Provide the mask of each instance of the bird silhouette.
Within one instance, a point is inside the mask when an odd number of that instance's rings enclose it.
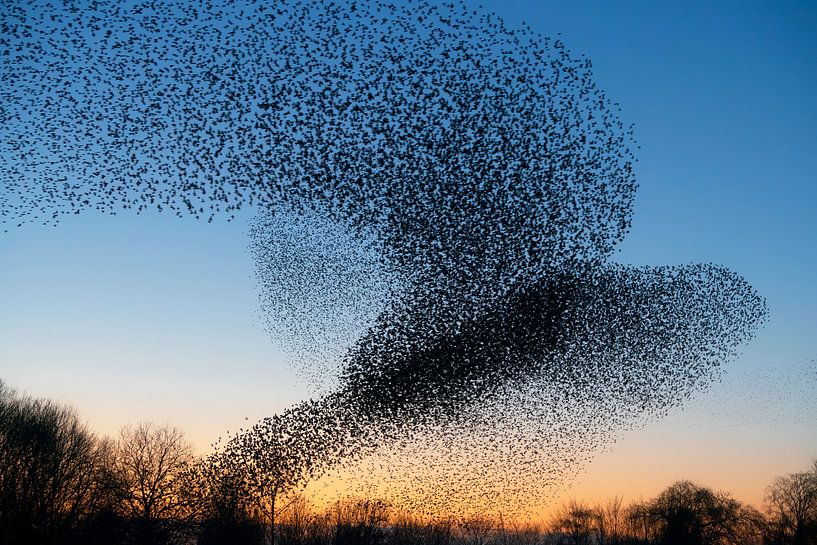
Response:
[[[126,2],[102,0],[11,2],[4,3],[0,99],[0,214],[4,227],[54,223],[67,214],[155,210],[209,221],[251,207],[261,211],[249,233],[268,330],[303,362],[317,395],[224,440],[219,455],[238,457],[259,476],[274,469],[291,487],[346,473],[354,486],[377,487],[407,509],[422,512],[519,511],[542,504],[620,431],[661,415],[710,383],[766,317],[765,302],[739,275],[711,263],[674,267],[632,267],[613,263],[610,258],[629,230],[637,185],[634,173],[636,140],[615,106],[594,83],[590,60],[573,55],[561,39],[544,38],[527,28],[509,29],[499,17],[464,3],[286,0]]]

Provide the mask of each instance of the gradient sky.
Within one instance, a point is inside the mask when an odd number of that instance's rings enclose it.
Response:
[[[541,34],[561,37],[573,52],[592,58],[597,84],[621,105],[623,120],[634,123],[640,147],[637,173],[640,184],[631,231],[615,258],[623,263],[650,265],[715,262],[741,273],[767,300],[771,317],[755,339],[729,367],[724,382],[665,419],[625,433],[597,456],[564,497],[592,498],[620,493],[629,498],[650,497],[674,479],[687,478],[732,491],[740,498],[757,504],[773,475],[805,468],[817,454],[817,285],[817,32],[817,2],[572,2],[484,0],[480,3],[515,27],[524,22]],[[221,433],[285,408],[305,395],[284,354],[264,332],[246,233],[251,210],[232,223],[219,218],[211,224],[156,214],[104,216],[89,212],[63,219],[57,227],[26,226],[0,235],[0,378],[26,392],[71,403],[100,433],[113,434],[125,424],[143,420],[165,421],[183,428],[202,452]]]

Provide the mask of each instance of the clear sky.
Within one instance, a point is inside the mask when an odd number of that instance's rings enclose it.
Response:
[[[565,495],[590,498],[617,493],[650,496],[674,479],[688,478],[733,491],[741,498],[757,503],[772,475],[804,468],[817,453],[817,383],[807,368],[817,355],[817,84],[817,2],[573,2],[481,0],[514,27],[524,22],[541,34],[561,36],[572,52],[592,58],[597,84],[621,105],[624,120],[633,123],[640,148],[637,172],[640,185],[632,229],[615,258],[623,263],[652,265],[709,262],[723,264],[742,274],[767,300],[771,316],[758,336],[729,367],[726,382],[666,419],[629,432],[599,455]],[[114,434],[124,424],[141,420],[167,421],[184,429],[200,450],[226,430],[280,410],[300,399],[307,392],[288,368],[285,355],[263,329],[247,236],[250,211],[231,223],[219,218],[212,224],[158,214],[103,216],[88,212],[64,219],[57,227],[26,226],[0,235],[0,378],[27,392],[72,403],[100,433]],[[764,390],[769,367],[783,377]]]

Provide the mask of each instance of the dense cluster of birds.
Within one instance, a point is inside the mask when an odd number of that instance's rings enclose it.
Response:
[[[708,384],[765,317],[765,303],[741,277],[715,264],[638,268],[615,264],[609,259],[629,229],[635,192],[634,139],[615,107],[594,84],[589,60],[574,56],[561,41],[506,27],[501,19],[466,2],[326,0],[216,1],[8,0],[2,8],[0,108],[0,217],[6,228],[83,211],[160,210],[207,220],[251,206],[262,211],[250,232],[268,329],[306,363],[320,394],[233,436],[226,450],[244,454],[265,486],[297,487],[332,472],[354,475],[358,484],[381,487],[409,509],[476,511],[486,507],[511,512],[537,505],[620,429],[662,414]]]

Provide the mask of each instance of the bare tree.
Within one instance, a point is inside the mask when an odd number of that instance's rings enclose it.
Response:
[[[739,522],[734,529],[734,536],[732,543],[739,545],[751,545],[764,543],[764,533],[767,526],[766,521],[762,513],[755,508],[744,504],[741,509]]]
[[[362,499],[337,502],[334,507],[335,534],[333,541],[335,545],[375,545],[384,541],[385,535],[384,527],[389,518],[389,507],[386,502],[379,500],[369,500]]]
[[[561,542],[573,545],[588,545],[591,541],[595,520],[595,512],[584,503],[572,500],[555,514],[551,523],[551,531],[555,533],[559,536]]]
[[[517,521],[510,521],[506,522],[504,516],[500,514],[497,525],[494,538],[492,542],[495,545],[537,545],[541,536],[541,532],[539,528],[529,523],[523,524]]]
[[[320,441],[311,404],[305,403],[291,408],[283,414],[265,418],[249,429],[235,436],[227,442],[220,455],[225,466],[229,466],[234,473],[241,476],[243,487],[269,522],[270,543],[275,543],[276,515],[284,507],[282,501],[287,495],[297,491],[298,487],[308,479],[316,459],[321,455],[320,449],[324,443]]]
[[[633,537],[645,542],[669,545],[683,545],[694,543],[700,545],[746,545],[752,542],[746,540],[757,534],[757,512],[746,507],[726,493],[716,492],[687,481],[679,481],[669,486],[654,499],[648,502],[634,505],[627,510]]]
[[[495,530],[496,525],[493,520],[486,516],[474,516],[462,520],[459,525],[459,529],[462,540],[467,545],[484,545],[488,543]]]
[[[776,478],[767,489],[764,505],[769,524],[767,534],[768,540],[772,543],[782,545],[810,545],[817,542],[817,466],[814,471],[795,473]]]
[[[596,504],[592,511],[594,521],[593,526],[593,530],[596,542],[600,545],[613,545],[620,542],[624,531],[625,523],[625,511],[623,507],[623,500],[619,497],[614,497],[603,503]]]
[[[454,522],[451,518],[425,520],[421,517],[399,512],[394,518],[391,525],[392,530],[389,542],[394,545],[451,545],[454,541]]]
[[[264,543],[264,531],[260,509],[248,485],[244,468],[238,465],[223,452],[216,451],[197,465],[197,479],[202,488],[201,513],[201,526],[198,538],[199,545],[232,544],[257,544]]]
[[[331,533],[328,522],[329,517],[316,513],[310,501],[303,494],[295,494],[290,498],[279,517],[279,526],[277,534],[281,545],[307,545],[312,543],[328,541]]]
[[[20,543],[51,543],[77,537],[98,511],[111,501],[108,445],[98,441],[72,408],[49,401],[19,395],[0,382],[0,542],[11,544]]]
[[[133,520],[136,541],[143,543],[162,543],[170,541],[195,514],[196,508],[193,490],[194,484],[191,471],[193,460],[191,447],[180,430],[169,426],[158,426],[151,423],[142,423],[123,428],[116,446],[115,469],[122,483],[122,506],[125,514]]]

